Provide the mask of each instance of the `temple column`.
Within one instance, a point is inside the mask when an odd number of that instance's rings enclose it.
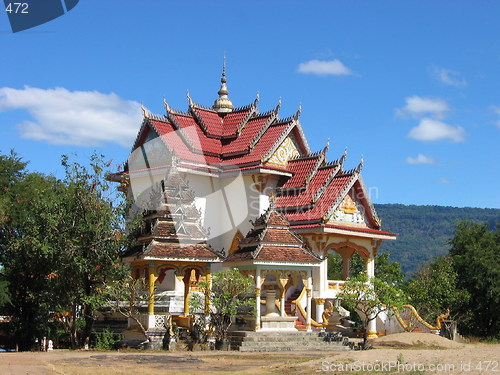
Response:
[[[324,306],[326,299],[324,298],[316,298],[314,299],[316,306],[316,321],[319,323],[323,322],[322,321],[322,316],[324,312]]]
[[[205,296],[205,312],[208,313],[210,312],[210,293],[212,285],[211,278],[210,270],[207,270],[206,279],[208,286],[208,291],[209,291]]]
[[[256,314],[255,329],[256,331],[260,330],[261,326],[261,315],[260,311],[261,305],[261,274],[260,269],[256,269],[256,275],[255,280],[256,284],[255,291],[256,296],[255,300],[256,306]]]
[[[286,291],[284,288],[281,292],[280,307],[280,316],[284,317],[286,316],[285,307],[285,301]]]
[[[368,321],[367,330],[367,337],[370,338],[376,338],[378,337],[377,332],[376,323],[376,319],[375,319]]]
[[[373,278],[375,276],[374,257],[373,253],[371,251],[368,258],[367,257],[365,262],[366,268],[366,272],[369,277],[369,278]]]
[[[154,315],[155,311],[154,309],[155,289],[155,283],[157,278],[155,275],[155,271],[154,267],[155,265],[154,261],[149,261],[148,274],[149,275],[148,280],[148,328],[154,328],[155,324],[155,319]]]
[[[347,280],[349,278],[350,270],[350,257],[347,255],[342,255],[342,276],[343,280]]]
[[[375,275],[374,260],[374,256],[373,252],[370,252],[369,257],[366,258],[366,272],[369,278],[372,279]],[[367,329],[367,337],[370,338],[377,338],[376,319],[373,319],[369,321]]]
[[[188,315],[189,313],[189,309],[190,289],[190,284],[191,274],[192,270],[186,270],[186,274],[185,274],[183,279],[184,285],[184,315]]]
[[[307,285],[306,287],[307,299],[306,314],[307,312],[306,323],[307,330],[309,333],[312,329],[311,330],[312,301],[312,283],[311,270],[307,270]]]

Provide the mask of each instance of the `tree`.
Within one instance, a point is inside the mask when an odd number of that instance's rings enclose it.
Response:
[[[106,294],[107,302],[104,307],[109,308],[125,317],[133,320],[150,343],[152,342],[152,338],[149,334],[139,318],[139,309],[148,305],[149,302],[154,301],[154,294],[151,295],[148,287],[143,279],[136,279],[129,275],[129,276],[107,284],[105,294]]]
[[[347,280],[341,293],[338,294],[338,298],[351,310],[356,311],[362,320],[364,325],[364,338],[363,347],[367,348],[368,323],[377,318],[379,314],[393,308],[400,309],[405,302],[406,298],[402,290],[376,277],[370,279],[366,273],[359,273],[359,274]]]
[[[454,268],[457,274],[457,284],[459,288],[469,292],[470,298],[459,306],[459,311],[464,319],[459,325],[462,333],[485,337],[500,337],[500,317],[497,310],[500,305],[500,248],[500,224],[495,231],[488,230],[488,223],[459,222],[455,230],[455,235],[450,241],[451,248],[449,254],[453,260]]]
[[[62,180],[36,173],[28,173],[24,171],[25,164],[14,153],[11,157],[0,157],[0,184],[7,196],[1,203],[4,212],[0,229],[0,262],[3,266],[5,277],[9,282],[9,290],[12,303],[8,311],[13,317],[13,326],[20,349],[28,351],[35,338],[48,337],[50,323],[57,312],[67,317],[67,326],[73,347],[78,347],[88,342],[95,317],[95,310],[103,301],[102,291],[107,282],[122,275],[119,253],[124,240],[129,237],[119,235],[124,229],[124,202],[115,193],[105,178],[107,166],[98,155],[92,156],[89,168],[69,161],[65,156],[62,162],[66,169],[66,177]],[[83,330],[79,328],[83,320]]]
[[[62,198],[63,209],[59,218],[58,239],[57,245],[60,252],[61,267],[57,275],[59,279],[67,288],[63,302],[73,318],[69,330],[72,346],[77,347],[88,344],[96,316],[96,309],[106,302],[104,291],[107,283],[122,278],[124,274],[119,258],[120,250],[126,237],[121,235],[125,230],[125,202],[106,178],[110,163],[105,163],[102,155],[93,154],[88,167],[75,162],[70,163],[68,157],[63,156],[62,163],[66,170],[65,185],[65,194]],[[82,331],[77,333],[79,320],[83,320],[84,324]]]
[[[416,309],[421,317],[428,322],[449,309],[457,319],[460,305],[467,302],[470,297],[468,292],[458,288],[458,275],[454,269],[453,258],[449,257],[437,257],[434,262],[421,266],[419,272],[412,277],[405,288],[405,292],[409,297],[410,302]]]
[[[255,291],[255,286],[252,280],[243,276],[237,269],[225,270],[212,275],[211,282],[207,281],[202,281],[196,285],[200,288],[200,292],[193,295],[190,301],[190,308],[195,312],[207,318],[206,320],[209,326],[209,331],[213,332],[217,343],[221,343],[227,340],[227,333],[233,317],[243,310],[250,314],[254,313],[255,300],[249,296]]]
[[[389,254],[385,253],[377,255],[375,259],[375,276],[389,283],[394,283],[397,285],[403,285],[404,275],[401,269],[399,262],[389,262]],[[328,254],[328,280],[342,280],[342,257],[336,253],[330,252]],[[356,275],[365,271],[366,269],[365,260],[360,256],[358,252],[355,252],[350,260],[350,275]]]

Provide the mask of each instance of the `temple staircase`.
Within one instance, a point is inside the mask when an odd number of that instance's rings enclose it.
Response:
[[[326,351],[349,350],[353,347],[348,338],[344,337],[337,333],[334,336],[326,337],[324,332],[320,333],[316,332],[263,332],[241,331],[228,332],[231,350],[246,351]]]

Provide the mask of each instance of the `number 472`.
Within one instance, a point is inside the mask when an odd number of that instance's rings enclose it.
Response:
[[[11,13],[13,12],[17,14],[18,13],[27,14],[28,12],[28,3],[20,3],[14,2],[16,3],[8,3],[8,4],[6,8],[6,12]]]

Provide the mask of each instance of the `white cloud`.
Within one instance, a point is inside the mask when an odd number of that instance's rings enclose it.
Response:
[[[397,114],[404,117],[406,116],[419,117],[426,115],[431,115],[437,118],[443,118],[446,112],[450,111],[448,105],[444,100],[436,98],[423,97],[417,96],[411,96],[406,98],[405,99],[407,105],[403,107],[396,110]]]
[[[500,117],[500,107],[498,106],[492,106],[492,109],[494,113]],[[500,127],[500,119],[496,121],[496,125],[499,127]]]
[[[115,143],[126,147],[130,146],[137,132],[142,118],[139,103],[123,99],[113,93],[105,94],[95,91],[70,91],[64,88],[42,89],[25,86],[24,89],[15,89],[6,87],[0,88],[0,111],[20,109],[25,110],[32,116],[33,121],[25,121],[17,125],[22,137],[57,144],[84,146],[94,146],[106,143]]]
[[[447,178],[443,177],[444,178],[440,178],[439,183],[444,184],[448,184],[452,183],[452,180],[451,180]]]
[[[417,157],[415,158],[409,157],[406,159],[406,163],[409,164],[435,164],[436,162],[436,160],[435,159],[419,153]]]
[[[438,67],[434,67],[433,72],[434,77],[439,81],[444,84],[449,86],[460,87],[464,87],[468,84],[464,77],[459,72],[448,69]]]
[[[410,130],[408,136],[411,138],[422,141],[434,141],[446,139],[456,142],[461,142],[465,140],[465,131],[462,127],[458,126],[454,127],[443,122],[433,119],[428,118],[424,118],[420,121],[419,125]]]
[[[340,60],[336,59],[328,61],[316,60],[311,60],[304,63],[300,63],[298,69],[299,73],[309,74],[313,74],[321,76],[332,75],[348,75],[352,74],[351,70],[344,65]]]

